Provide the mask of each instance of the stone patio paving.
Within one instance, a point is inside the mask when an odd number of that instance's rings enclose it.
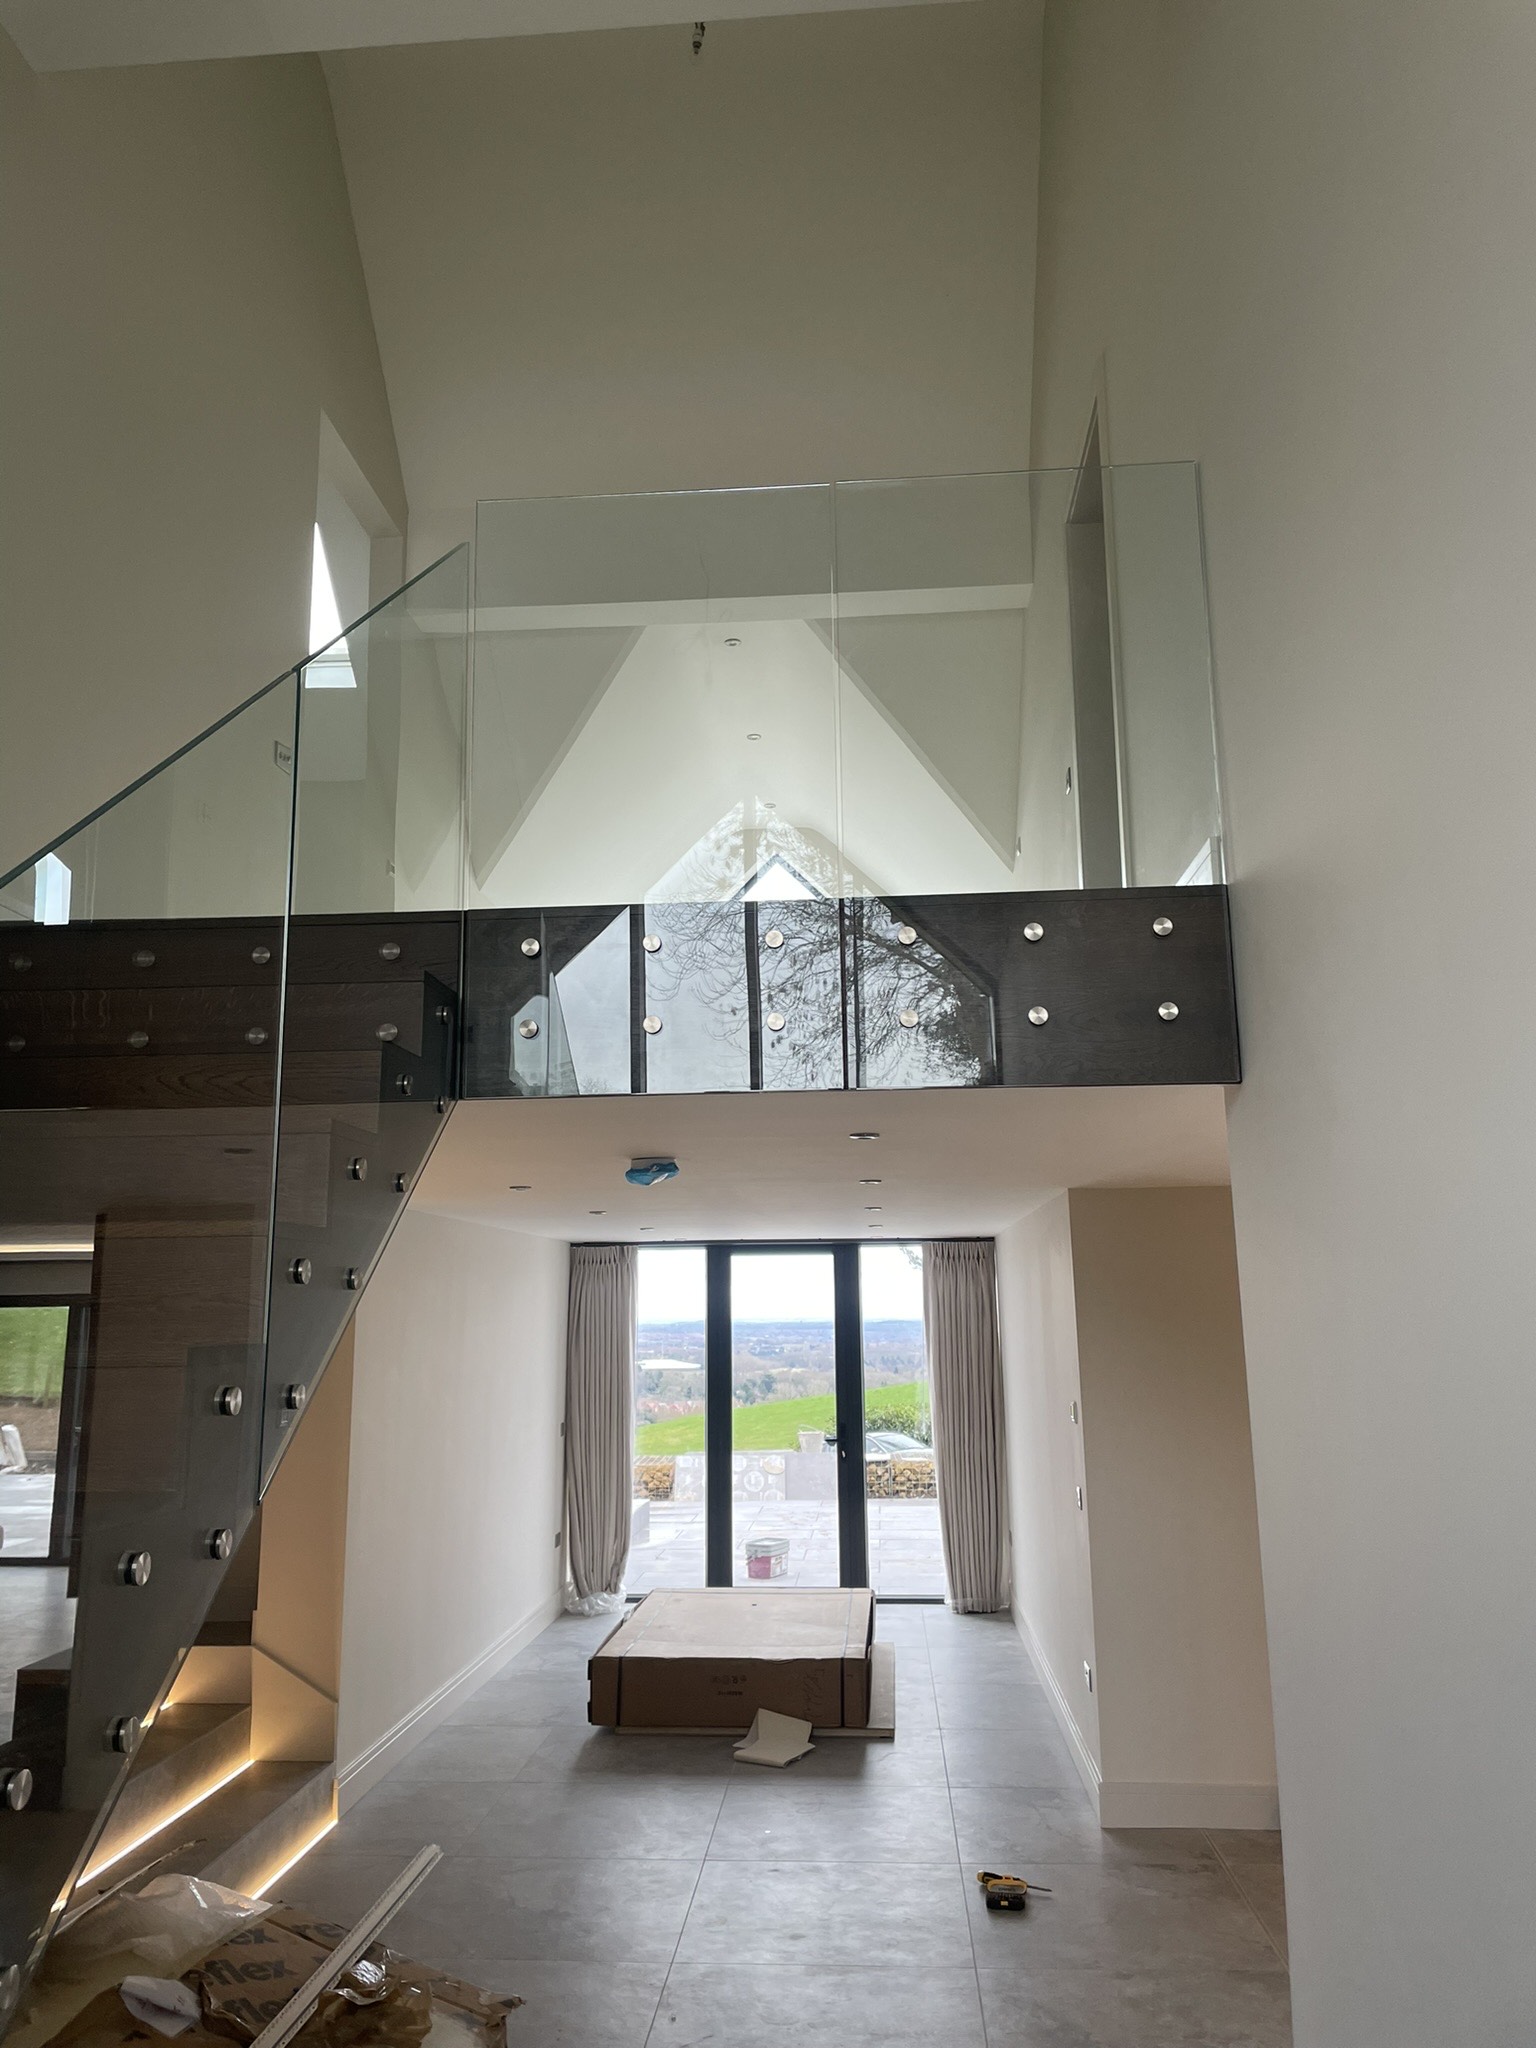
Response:
[[[931,1499],[873,1500],[867,1502],[871,1585],[883,1595],[944,1596],[945,1586],[937,1502]],[[746,1584],[745,1545],[753,1537],[788,1537],[790,1545],[787,1575],[761,1583],[781,1587],[838,1585],[839,1579],[837,1507],[835,1501],[795,1500],[734,1504],[735,1581]],[[652,1502],[649,1509],[649,1542],[632,1549],[625,1590],[633,1595],[664,1588],[703,1586],[705,1571],[705,1508],[703,1502]]]

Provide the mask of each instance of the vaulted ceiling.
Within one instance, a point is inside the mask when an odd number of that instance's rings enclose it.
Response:
[[[39,71],[349,49],[685,23],[676,0],[0,0],[0,21],[34,69]],[[710,0],[709,16],[717,22],[775,15],[841,12],[874,6],[915,4],[915,0]]]

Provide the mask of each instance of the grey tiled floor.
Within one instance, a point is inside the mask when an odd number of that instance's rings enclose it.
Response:
[[[879,1631],[898,1643],[898,1738],[892,1745],[830,1740],[782,1775],[735,1764],[726,1740],[617,1736],[585,1725],[585,1656],[610,1623],[560,1620],[379,1785],[282,1884],[285,1898],[343,1918],[360,1912],[422,1841],[441,1842],[446,1858],[393,1925],[399,1947],[526,2003],[509,2018],[509,2042],[542,2048],[919,2048],[1290,2048],[1278,1838],[1265,1835],[1100,1831],[1022,1646],[1008,1621],[913,1607],[881,1609]],[[973,1880],[981,1866],[1017,1871],[1053,1889],[1023,1916],[987,1914]]]

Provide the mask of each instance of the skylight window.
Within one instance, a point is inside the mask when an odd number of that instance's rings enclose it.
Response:
[[[312,579],[309,636],[311,650],[322,650],[304,669],[304,684],[307,689],[356,689],[356,681],[345,642],[342,638],[342,620],[318,522],[313,529]]]
[[[756,902],[777,902],[821,899],[822,894],[780,856],[774,856],[754,877],[741,894],[741,900]]]

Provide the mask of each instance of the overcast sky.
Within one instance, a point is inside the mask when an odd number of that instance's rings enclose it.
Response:
[[[830,1254],[751,1253],[734,1255],[733,1308],[738,1321],[831,1321],[834,1313]],[[639,1319],[642,1324],[703,1320],[705,1311],[705,1253],[701,1247],[653,1247],[639,1250]],[[862,1295],[866,1319],[920,1320],[922,1315],[921,1270],[898,1244],[861,1246]]]

